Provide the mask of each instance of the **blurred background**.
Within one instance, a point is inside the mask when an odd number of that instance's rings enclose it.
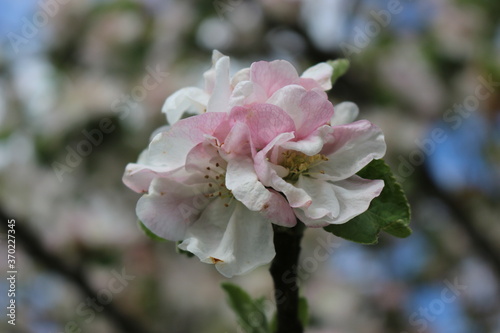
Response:
[[[2,332],[64,333],[69,332],[208,332],[240,332],[219,285],[225,279],[210,266],[176,253],[175,244],[150,241],[136,226],[135,204],[139,196],[123,186],[121,179],[126,163],[134,162],[155,129],[167,123],[160,109],[166,97],[183,86],[202,86],[202,72],[210,67],[212,48],[231,56],[234,71],[258,60],[287,59],[301,71],[318,62],[342,57],[351,59],[351,70],[336,83],[329,95],[334,104],[348,99],[360,105],[361,116],[383,128],[389,149],[386,158],[405,189],[411,203],[413,236],[403,240],[383,236],[376,246],[362,246],[337,239],[320,230],[307,230],[299,270],[303,294],[309,299],[311,314],[309,333],[500,333],[500,2],[493,0],[356,0],[254,0],[220,0],[208,1],[138,0],[134,1],[4,0],[0,9],[0,206],[2,219],[0,240]],[[16,327],[7,324],[7,219],[16,219],[17,310]],[[272,312],[272,282],[265,266],[232,282],[240,284],[254,296],[265,296]]]

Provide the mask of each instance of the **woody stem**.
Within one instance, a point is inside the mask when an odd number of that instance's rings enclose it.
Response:
[[[304,225],[302,222],[298,221],[297,225],[292,228],[279,227],[274,225],[274,242],[276,255],[271,265],[270,270],[274,283],[277,308],[277,333],[303,333],[303,328],[299,318],[299,288],[297,282],[297,268],[300,251],[300,243],[303,235]]]

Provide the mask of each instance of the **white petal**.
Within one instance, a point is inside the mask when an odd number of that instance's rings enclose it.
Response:
[[[152,181],[149,194],[142,196],[137,203],[136,212],[140,220],[155,234],[166,239],[175,241],[184,239],[186,231],[191,224],[199,218],[201,212],[210,201],[203,194],[203,189],[202,185],[186,185],[167,178],[157,178]]]
[[[338,104],[334,108],[334,114],[331,119],[330,124],[333,126],[347,124],[353,122],[358,116],[359,112],[359,108],[355,103],[349,102],[343,102]]]
[[[217,50],[213,50],[212,55],[212,65],[210,69],[206,71],[203,75],[205,80],[205,89],[210,95],[214,89],[216,72],[215,68],[217,63],[221,58],[226,57],[226,56]]]
[[[231,93],[229,77],[229,57],[225,56],[217,60],[215,67],[215,78],[214,87],[207,106],[207,112],[228,112],[228,106],[229,100]]]
[[[249,209],[253,211],[259,211],[274,224],[290,227],[296,224],[296,219],[290,206],[282,196],[277,193],[266,188],[259,180],[255,172],[253,160],[249,158],[235,158],[228,162],[226,177],[226,187],[231,190],[235,198],[243,204]]]
[[[244,81],[237,83],[231,94],[229,101],[229,107],[240,106],[248,105],[254,103],[261,103],[266,101],[267,97],[266,93],[261,86],[257,85],[250,81]]]
[[[345,125],[335,126],[331,140],[325,144],[321,153],[327,156],[329,160],[319,164],[311,169],[312,173],[320,171],[325,174],[322,176],[318,174],[317,177],[332,180],[340,180],[348,178],[356,173],[374,159],[379,159],[383,157],[386,150],[386,146],[383,134],[379,128],[367,121],[364,120]]]
[[[271,184],[270,186],[277,191],[283,193],[287,199],[291,207],[295,208],[300,207],[307,207],[312,203],[312,199],[307,192],[303,189],[287,182],[280,177],[274,172],[272,176]]]
[[[331,89],[332,87],[331,81],[331,77],[333,73],[333,68],[326,63],[320,63],[307,69],[301,76],[303,78],[310,78],[316,81],[325,91]]]
[[[156,129],[151,133],[150,137],[150,141],[152,141],[154,137],[158,134],[162,132],[166,132],[172,127],[169,125],[165,125]],[[140,156],[138,162],[139,164],[140,158]]]
[[[302,140],[296,141],[289,141],[282,144],[281,146],[283,149],[299,151],[307,155],[311,156],[319,153],[330,136],[334,129],[330,126],[326,125],[318,128],[318,130]]]
[[[155,136],[150,144],[146,164],[153,166],[161,166],[171,169],[175,169],[184,166],[189,151],[201,142],[205,141],[206,135],[211,135],[220,124],[226,116],[225,114],[215,113],[206,113],[195,117],[191,117],[180,121],[171,127],[169,131],[161,132]]]
[[[189,228],[186,239],[179,247],[196,255],[202,262],[215,264],[218,271],[226,277],[230,277],[246,273],[261,265],[269,263],[275,256],[272,225],[257,212],[252,212],[240,203],[235,202],[228,207],[223,206],[222,199],[218,198],[209,204],[197,221]]]
[[[199,88],[193,87],[186,87],[188,88],[183,88],[177,91],[167,98],[162,108],[162,112],[165,113],[168,121],[171,125],[177,122],[186,112],[196,114],[200,114],[206,111],[208,102],[209,96],[206,92]]]
[[[307,210],[295,209],[295,212],[298,218],[307,225],[313,227],[322,227],[326,224],[340,224],[345,223],[364,212],[368,209],[370,203],[375,197],[379,196],[384,186],[383,180],[369,180],[363,179],[357,176],[354,176],[348,179],[332,183],[328,183],[331,187],[334,194],[339,203],[338,212],[335,216],[329,214],[316,219],[307,215],[311,215]]]
[[[240,70],[235,74],[234,75],[231,80],[231,87],[233,87],[233,88],[239,83],[245,81],[249,81],[250,77],[250,68],[245,68]]]
[[[258,179],[254,169],[254,167],[252,159],[243,157],[240,157],[229,160],[228,163],[226,175],[226,187],[231,190],[236,199],[240,201],[252,211],[260,211],[271,198],[271,194]]]
[[[169,167],[161,166],[155,166],[143,164],[129,163],[126,167],[126,169],[122,179],[124,184],[131,189],[138,193],[147,193],[149,189],[151,183],[154,178],[163,177],[169,175],[178,171],[178,169],[173,169]],[[141,154],[140,160],[145,161],[147,158],[147,151]]]
[[[339,214],[340,205],[333,187],[332,184],[322,180],[314,179],[310,177],[305,177],[301,175],[298,180],[295,186],[304,190],[309,195],[312,200],[311,204],[309,206],[302,208],[308,218],[313,219],[318,219],[327,216],[334,218],[338,216]]]

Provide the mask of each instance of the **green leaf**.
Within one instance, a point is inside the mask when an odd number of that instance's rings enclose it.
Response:
[[[156,241],[164,242],[167,241],[167,240],[155,234],[144,225],[142,221],[138,220],[137,223],[139,227],[144,233],[147,236],[152,239]]]
[[[330,60],[326,62],[333,68],[332,78],[331,76],[332,85],[335,84],[336,80],[340,77],[346,73],[350,66],[350,63],[348,59],[339,59],[335,60]]]
[[[228,296],[228,300],[229,304],[236,314],[240,325],[247,333],[269,333],[269,327],[263,308],[265,299],[263,298],[254,301],[242,288],[230,283],[222,283],[221,286],[226,292]]]
[[[394,236],[403,238],[409,236],[412,232],[408,225],[410,221],[410,208],[406,197],[400,184],[396,182],[393,174],[388,165],[382,160],[374,160],[364,168],[357,174],[364,179],[383,179],[385,183],[384,188],[380,196],[372,200],[368,210],[344,224],[336,225],[331,225],[323,229],[343,238],[356,242],[366,244],[373,244],[377,243],[379,234],[382,230]]]
[[[304,297],[300,297],[299,299],[298,310],[299,314],[299,319],[302,324],[303,328],[307,327],[309,323],[309,318],[308,303],[306,298]],[[277,314],[275,313],[270,324],[270,332],[274,333],[278,331],[277,322]]]

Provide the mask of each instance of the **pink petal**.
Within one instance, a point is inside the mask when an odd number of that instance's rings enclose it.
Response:
[[[246,156],[250,157],[255,154],[255,146],[251,136],[249,126],[245,123],[241,122],[237,122],[232,125],[229,133],[226,137],[223,144],[221,152],[226,159],[231,158],[234,156],[243,156],[239,158]]]
[[[248,107],[236,107],[232,109],[229,118],[229,122],[232,124],[239,122],[243,122],[248,126],[253,143],[256,149],[262,149],[278,135],[287,132],[292,132],[296,129],[293,121],[283,110],[276,106],[271,104],[254,104]]]
[[[297,221],[296,217],[290,205],[286,199],[282,195],[277,192],[273,190],[269,190],[271,193],[271,197],[267,204],[263,208],[260,212],[274,224],[286,227],[292,227],[296,225]]]
[[[334,113],[333,105],[325,98],[314,91],[306,91],[303,87],[292,85],[278,90],[268,101],[268,103],[274,104],[285,110],[293,120],[297,129],[296,134],[297,140],[304,138],[313,132],[319,127],[329,122]]]
[[[261,61],[253,63],[250,68],[250,80],[258,84],[263,87],[267,94],[267,96],[271,96],[275,91],[287,85],[293,84],[297,84],[299,80],[298,74],[294,67],[289,62],[282,60],[278,60],[270,62]]]

